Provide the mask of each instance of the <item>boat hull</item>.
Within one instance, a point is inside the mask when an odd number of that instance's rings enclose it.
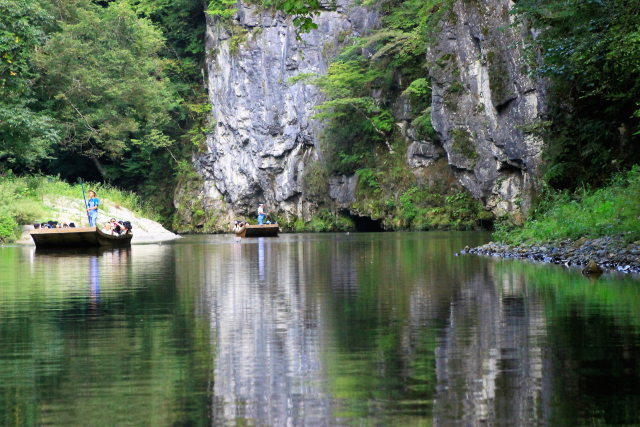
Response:
[[[131,244],[132,234],[117,236],[105,233],[95,227],[82,227],[80,228],[73,228],[37,229],[30,232],[32,238],[37,248],[46,248],[53,247],[57,248],[76,247],[115,247],[128,246]]]
[[[243,226],[239,232],[235,232],[236,236],[241,237],[278,237],[279,228],[278,224],[264,224],[262,225],[247,225]]]

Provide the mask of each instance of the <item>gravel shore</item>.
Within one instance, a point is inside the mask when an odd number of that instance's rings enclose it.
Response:
[[[494,256],[506,258],[524,259],[565,265],[567,266],[584,267],[592,260],[603,270],[613,270],[625,273],[640,273],[640,240],[628,244],[622,236],[609,236],[595,239],[581,238],[577,240],[565,240],[545,245],[521,245],[515,246],[491,242],[481,246],[473,248],[466,247],[460,254],[472,254]]]

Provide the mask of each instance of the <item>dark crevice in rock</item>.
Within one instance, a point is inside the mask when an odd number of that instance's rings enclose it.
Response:
[[[472,38],[473,43],[479,53],[482,51],[481,46],[481,42],[480,38],[477,37],[472,34],[471,36]]]
[[[355,230],[358,232],[380,232],[384,231],[381,220],[375,220],[370,217],[366,216],[361,216],[350,213],[349,216],[352,220],[354,224]]]
[[[500,172],[507,173],[512,172],[517,173],[521,173],[524,167],[524,165],[522,161],[518,159],[514,159],[506,161],[501,161],[498,169]]]
[[[517,99],[517,97],[512,97],[507,99],[503,102],[495,106],[496,110],[498,114],[502,114],[508,108],[511,103]]]

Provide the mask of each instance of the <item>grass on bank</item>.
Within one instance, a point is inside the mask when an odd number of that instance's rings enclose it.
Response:
[[[58,219],[50,217],[54,212],[45,204],[45,198],[69,197],[82,200],[82,191],[79,184],[72,185],[56,177],[35,175],[19,177],[11,174],[0,175],[0,243],[10,243],[19,237],[21,225],[30,223]],[[121,190],[106,184],[96,183],[85,183],[85,192],[91,189],[97,192],[99,198],[124,207],[144,217],[156,219],[156,215],[152,208],[148,206],[134,193]]]
[[[525,244],[539,243],[567,239],[577,239],[582,237],[595,238],[611,235],[623,235],[628,242],[640,240],[640,165],[636,165],[630,171],[616,175],[608,186],[593,191],[585,190],[571,194],[565,192],[551,193],[545,196],[531,219],[521,228],[512,228],[504,223],[497,224],[494,239],[511,244],[527,243]]]

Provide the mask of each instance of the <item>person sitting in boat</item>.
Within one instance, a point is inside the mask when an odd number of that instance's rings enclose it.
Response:
[[[90,197],[87,203],[87,208],[89,223],[89,227],[95,227],[98,215],[99,200],[94,190],[89,190],[88,194]]]
[[[103,227],[103,231],[112,235],[120,235],[124,230],[122,226],[117,222],[115,218],[111,218]]]
[[[246,223],[243,221],[236,220],[233,225],[232,227],[232,231],[237,234],[242,232],[244,229]]]
[[[264,204],[260,203],[258,207],[258,225],[263,225],[264,219],[265,219]]]
[[[132,225],[130,221],[125,221],[119,220],[121,221],[117,221],[117,222],[120,226],[122,230],[121,234],[130,234],[132,229]]]

